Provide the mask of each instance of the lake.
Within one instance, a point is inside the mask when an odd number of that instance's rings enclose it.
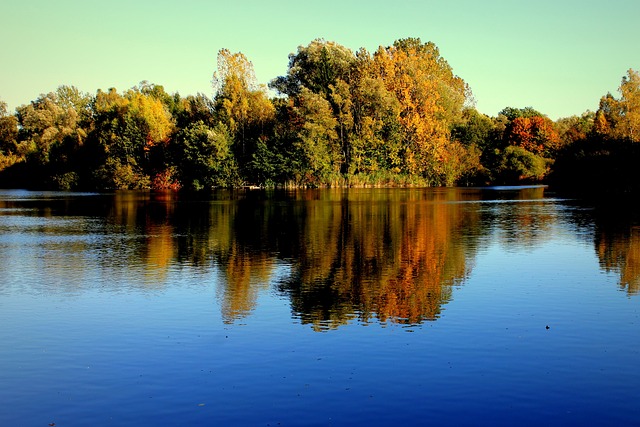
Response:
[[[632,205],[597,205],[561,197],[542,187],[496,187],[492,188],[376,189],[218,192],[209,197],[163,193],[117,192],[110,195],[0,190],[0,426],[295,426],[490,425],[494,426],[639,425],[640,416],[640,220]]]

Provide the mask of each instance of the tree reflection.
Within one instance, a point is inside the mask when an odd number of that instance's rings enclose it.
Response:
[[[293,271],[288,280],[278,285],[278,291],[290,297],[293,314],[317,329],[334,328],[356,317],[363,321],[415,323],[438,318],[442,307],[451,297],[451,285],[461,282],[468,273],[482,229],[479,211],[459,202],[463,189],[424,190],[397,190],[310,190],[272,194],[254,193],[239,197],[222,196],[214,201],[189,201],[178,204],[172,213],[178,261],[202,268],[216,267],[219,272],[218,292],[225,322],[231,322],[253,311],[260,290],[270,285],[277,262],[286,262]],[[480,200],[480,191],[466,191],[465,200]],[[153,253],[170,253],[170,248],[156,248]],[[153,245],[159,245],[165,240],[155,239]]]
[[[299,222],[296,227],[300,232],[295,260],[297,275],[291,280],[281,285],[280,289],[291,297],[293,311],[306,323],[310,323],[317,329],[331,328],[345,323],[356,316],[366,323],[374,317],[383,322],[417,323],[437,318],[442,307],[451,297],[450,285],[464,279],[469,269],[469,261],[474,255],[472,240],[478,237],[477,227],[480,223],[477,210],[465,209],[465,205],[453,202],[458,200],[457,190],[450,189],[437,192],[363,191],[335,192],[329,200],[317,201],[310,197],[300,206],[300,214],[290,220]],[[474,233],[465,233],[470,227]]]
[[[618,212],[614,213],[608,212],[604,218],[599,217],[595,239],[595,249],[598,256],[601,268],[607,272],[611,272],[619,275],[619,286],[630,295],[637,295],[640,291],[640,227],[634,218],[626,218]],[[615,215],[615,220],[612,221],[611,215]]]
[[[224,192],[202,199],[169,193],[119,192],[109,195],[85,197],[44,197],[31,200],[0,201],[1,215],[28,215],[34,231],[49,237],[41,243],[52,281],[91,285],[91,280],[70,280],[68,274],[90,274],[94,264],[108,282],[127,286],[166,287],[181,269],[214,274],[202,276],[214,281],[224,322],[232,323],[254,311],[260,293],[271,288],[289,298],[293,315],[316,330],[333,329],[351,321],[414,324],[437,319],[452,296],[452,286],[462,283],[469,275],[478,250],[496,241],[508,247],[519,249],[537,246],[548,239],[562,217],[569,221],[562,229],[589,230],[602,270],[619,274],[621,287],[631,296],[640,293],[640,231],[638,217],[620,215],[633,209],[585,209],[581,207],[559,211],[553,201],[544,200],[543,188],[507,191],[450,188],[446,189],[357,189],[232,193]],[[279,265],[285,265],[290,275],[276,280]],[[78,218],[71,222],[51,221],[47,218]],[[66,269],[70,258],[79,268]]]

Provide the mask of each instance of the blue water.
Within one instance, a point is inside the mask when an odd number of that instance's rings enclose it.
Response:
[[[0,191],[0,426],[136,426],[215,425],[225,426],[424,425],[640,425],[640,302],[638,293],[640,250],[634,217],[608,217],[597,208],[546,194],[544,189],[505,189],[490,190],[437,190],[336,193],[331,191],[290,195],[222,194],[210,201],[134,193],[105,195]]]

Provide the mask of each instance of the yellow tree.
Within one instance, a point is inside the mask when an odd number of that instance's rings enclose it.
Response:
[[[629,69],[626,76],[624,76],[619,90],[621,94],[622,111],[623,117],[623,131],[629,139],[636,142],[640,141],[640,74],[633,69]]]
[[[275,110],[267,95],[266,87],[257,83],[252,63],[241,53],[232,53],[226,49],[221,49],[218,54],[217,61],[217,70],[213,77],[213,85],[216,92],[215,99],[215,107],[220,120],[226,125],[234,136],[239,153],[242,157],[248,155],[247,142],[250,138],[256,139],[264,130],[265,125],[274,117]]]
[[[22,159],[22,156],[17,155],[18,147],[17,143],[18,133],[18,121],[15,115],[8,114],[7,109],[7,104],[3,101],[0,100],[0,170],[13,164]]]
[[[444,59],[440,57],[437,47],[432,43],[422,44],[419,39],[403,39],[386,48],[380,47],[373,57],[373,67],[385,83],[386,89],[393,93],[401,106],[399,119],[404,135],[404,167],[409,174],[419,174],[434,180],[442,173],[442,164],[449,139],[450,128],[460,116],[470,92],[463,80],[453,74],[451,68]]]
[[[402,159],[399,126],[400,115],[402,106],[393,92],[389,90],[382,75],[376,71],[371,55],[364,49],[360,49],[356,56],[356,62],[353,70],[351,87],[354,128],[350,143],[349,169],[350,173],[374,173],[380,170],[388,170],[394,173],[398,173],[402,165]]]
[[[147,151],[157,144],[166,144],[169,140],[175,128],[173,119],[166,107],[159,99],[144,94],[138,91],[132,90],[125,95],[129,102],[128,107],[128,115],[135,118],[136,120],[143,129],[144,137],[144,150]]]
[[[608,137],[619,139],[628,139],[635,142],[640,142],[640,74],[633,69],[629,69],[626,76],[623,77],[619,90],[621,96],[618,100],[609,93],[601,99],[599,109],[596,114],[595,125],[595,133]]]

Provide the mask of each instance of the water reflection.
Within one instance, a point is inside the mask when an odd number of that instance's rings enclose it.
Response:
[[[637,295],[640,291],[640,214],[634,204],[623,206],[600,205],[595,208],[596,227],[594,244],[601,268],[605,271],[619,275],[619,287],[629,295]]]
[[[290,295],[294,312],[306,323],[313,324],[317,329],[339,326],[357,315],[364,323],[375,317],[383,322],[389,320],[406,323],[416,323],[437,318],[443,305],[451,299],[451,285],[461,282],[469,271],[478,237],[479,212],[458,202],[461,190],[450,190],[422,192],[416,191],[355,191],[329,194],[324,201],[315,200],[312,195],[299,205],[297,214],[291,216],[296,234],[289,240],[297,242],[294,255],[296,276],[281,285],[280,289]]]
[[[620,275],[620,285],[630,296],[638,293],[640,286],[640,229],[635,218],[593,214],[593,210],[544,197],[544,187],[521,189],[468,189],[316,190],[289,192],[218,193],[213,199],[184,198],[172,193],[152,193],[120,192],[109,195],[88,194],[3,192],[0,196],[0,259],[6,267],[21,261],[23,268],[46,270],[47,278],[33,281],[50,291],[80,291],[98,281],[101,287],[165,288],[172,285],[176,272],[215,272],[224,322],[233,322],[254,310],[261,292],[272,288],[289,298],[294,317],[318,330],[334,328],[356,318],[363,323],[372,321],[414,324],[437,319],[452,296],[452,287],[463,283],[471,271],[479,251],[496,242],[508,249],[521,250],[547,242],[557,230],[591,236],[602,270]],[[17,272],[4,267],[4,274],[25,274],[22,270]]]

